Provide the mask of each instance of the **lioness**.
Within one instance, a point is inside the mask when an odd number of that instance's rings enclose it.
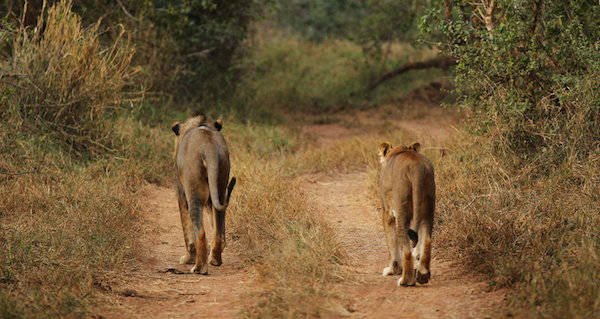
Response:
[[[225,245],[225,212],[236,181],[234,176],[228,184],[230,169],[229,154],[227,145],[220,131],[222,127],[221,119],[210,124],[205,115],[198,115],[181,122],[177,122],[171,127],[176,136],[175,147],[176,186],[179,207],[186,248],[186,253],[180,259],[180,264],[186,264],[195,259],[191,273],[208,274],[206,233],[203,224],[204,213],[208,213],[215,231],[210,254],[210,265],[218,266],[222,264],[221,255]]]
[[[393,148],[390,143],[382,143],[379,147],[379,156],[381,165],[380,180],[380,192],[383,210],[382,221],[390,256],[389,266],[384,268],[383,276],[402,273],[397,285],[415,285],[415,281],[425,285],[430,278],[431,238],[435,205],[435,190],[434,171],[431,163],[426,157],[419,153],[420,144],[416,143],[410,146],[398,146]]]

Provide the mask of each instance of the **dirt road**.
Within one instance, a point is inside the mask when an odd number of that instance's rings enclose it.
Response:
[[[346,302],[347,316],[361,318],[482,318],[491,317],[495,309],[502,301],[502,292],[486,292],[486,282],[463,270],[459,264],[436,257],[434,240],[432,268],[432,279],[428,285],[413,287],[396,287],[397,276],[383,277],[381,272],[387,261],[387,251],[377,211],[368,196],[366,184],[367,174],[359,171],[347,174],[303,176],[306,181],[304,189],[312,203],[319,206],[324,218],[333,226],[349,258],[347,266],[350,279],[334,287]],[[224,253],[222,267],[209,267],[210,276],[204,276],[164,272],[169,268],[175,268],[177,272],[186,272],[190,266],[181,266],[177,264],[180,255],[184,250],[178,210],[173,190],[152,186],[147,189],[144,214],[149,229],[142,234],[144,255],[149,257],[134,266],[124,279],[110,283],[111,297],[99,315],[106,318],[230,318],[240,316],[245,305],[253,301],[245,297],[258,289],[251,270],[238,258],[235,246],[228,246]],[[416,136],[428,135],[429,139],[441,143],[452,132],[451,121],[442,121],[434,115],[415,121],[396,121],[397,127],[409,131]],[[323,126],[309,128],[326,142],[356,134],[341,126],[328,124]]]
[[[324,176],[311,177],[313,183],[304,190],[315,200],[315,204],[320,206],[324,216],[335,229],[338,237],[349,257],[350,280],[336,287],[349,301],[347,308],[351,313],[351,317],[362,318],[485,318],[490,316],[503,299],[502,294],[497,292],[492,293],[486,292],[486,283],[462,270],[460,265],[436,258],[434,241],[432,268],[432,279],[428,285],[413,287],[397,287],[398,276],[383,277],[381,273],[387,262],[388,255],[378,213],[367,193],[367,175],[364,171],[330,177]]]
[[[210,267],[208,276],[190,274],[189,270],[193,265],[179,265],[178,261],[184,250],[182,230],[175,193],[172,189],[154,186],[150,186],[145,192],[145,210],[144,214],[148,227],[143,233],[143,255],[148,257],[137,265],[132,265],[132,269],[123,277],[110,284],[111,296],[104,308],[99,311],[99,315],[106,318],[233,318],[239,316],[245,304],[244,296],[254,291],[252,273],[237,256],[235,250],[228,246],[223,253],[224,264],[219,267]]]
[[[399,287],[395,284],[400,276],[382,276],[382,270],[387,265],[388,253],[379,214],[370,197],[366,171],[344,174],[307,176],[304,190],[323,214],[324,218],[333,226],[349,258],[350,280],[335,287],[341,295],[349,299],[346,307],[353,318],[478,318],[499,317],[495,310],[502,302],[504,295],[501,291],[490,292],[482,278],[476,276],[463,269],[461,265],[451,260],[443,260],[437,256],[435,249],[435,232],[433,240],[432,278],[428,285],[412,287]],[[457,132],[454,126],[456,119],[439,109],[428,110],[424,116],[409,119],[395,118],[392,125],[406,132],[420,142],[426,141],[431,145],[443,145],[446,140]],[[338,139],[354,135],[353,131],[342,132],[340,127],[330,125],[310,131],[317,131],[323,143],[330,143],[332,138]],[[383,120],[376,117],[359,115],[363,122],[361,126],[375,126]]]

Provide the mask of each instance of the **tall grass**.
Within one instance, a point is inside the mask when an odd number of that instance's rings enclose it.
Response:
[[[40,317],[83,316],[93,303],[96,284],[106,272],[117,269],[135,257],[136,244],[132,231],[140,227],[138,198],[134,193],[146,183],[164,181],[170,157],[169,139],[160,130],[146,127],[126,117],[118,122],[127,128],[114,137],[130,147],[120,150],[115,158],[102,158],[89,162],[73,157],[69,149],[50,135],[30,132],[15,132],[11,125],[5,123],[0,126],[0,247],[3,253],[0,263],[0,317]]]
[[[81,18],[71,11],[72,1],[60,1],[47,10],[42,10],[37,26],[32,30],[22,25],[17,29],[12,47],[11,61],[2,71],[16,76],[12,84],[13,89],[8,92],[10,120],[17,125],[23,125],[53,132],[60,138],[80,149],[105,149],[110,142],[110,122],[104,120],[107,112],[120,105],[123,98],[123,89],[134,72],[129,66],[134,52],[127,39],[123,27],[114,41],[107,47],[101,46],[99,22],[89,27],[82,26]]]
[[[343,255],[339,248],[332,230],[308,204],[306,196],[299,192],[300,184],[285,177],[275,162],[255,166],[254,163],[242,162],[237,165],[239,170],[240,186],[244,191],[239,193],[236,200],[237,204],[230,211],[232,233],[239,238],[237,244],[242,246],[243,258],[256,264],[263,287],[256,304],[246,311],[248,316],[260,318],[269,317],[295,317],[318,316],[327,310],[332,301],[329,289],[331,283],[340,278],[341,274],[339,267],[343,259]]]
[[[71,1],[60,1],[41,16],[36,30],[19,29],[15,34],[11,63],[2,63],[2,70],[16,76],[2,87],[2,109],[0,127],[0,299],[0,318],[26,317],[37,318],[84,317],[94,302],[95,286],[108,271],[115,270],[134,258],[136,245],[131,231],[139,228],[137,190],[147,182],[162,182],[166,173],[171,152],[170,141],[162,131],[143,124],[126,114],[111,111],[124,97],[123,87],[132,71],[128,65],[133,52],[123,37],[107,47],[100,44],[98,26],[83,27],[78,17],[70,11]]]
[[[440,196],[438,208],[438,230],[436,240],[443,247],[436,250],[448,256],[464,256],[467,265],[489,276],[491,287],[510,287],[509,298],[510,312],[519,317],[564,318],[592,318],[600,312],[600,284],[597,277],[600,270],[600,239],[598,235],[600,224],[598,184],[600,186],[600,166],[597,158],[593,157],[573,167],[566,163],[547,176],[537,178],[525,170],[502,166],[496,157],[482,145],[489,145],[488,141],[470,138],[452,145],[454,152],[436,166]]]

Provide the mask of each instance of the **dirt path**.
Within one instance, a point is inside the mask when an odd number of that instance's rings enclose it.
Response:
[[[486,292],[486,284],[479,279],[461,270],[461,266],[435,257],[435,237],[432,266],[432,279],[428,285],[413,287],[396,287],[397,276],[382,277],[381,271],[386,266],[388,255],[378,213],[367,193],[367,175],[364,171],[331,177],[323,176],[312,176],[312,182],[305,190],[320,208],[326,218],[336,231],[338,238],[349,257],[350,280],[335,287],[350,301],[346,308],[352,312],[352,317],[385,318],[484,318],[489,317],[502,300],[502,294],[497,292],[491,293]]]
[[[486,282],[462,269],[460,265],[436,256],[434,232],[432,271],[432,279],[428,285],[413,287],[398,287],[396,283],[399,277],[393,276],[383,277],[381,273],[388,260],[388,254],[379,215],[368,193],[368,174],[364,171],[345,174],[307,176],[304,191],[308,193],[312,202],[323,212],[323,216],[334,228],[339,240],[349,257],[348,269],[352,275],[349,280],[335,287],[348,301],[346,308],[350,311],[351,317],[362,318],[478,318],[499,317],[493,312],[502,302],[504,295],[501,291],[488,292]],[[410,119],[394,119],[393,124],[396,128],[401,129],[420,142],[426,140],[428,144],[441,145],[456,132],[453,126],[457,118],[445,116],[437,109],[422,117]],[[355,135],[352,131],[340,132],[340,127],[335,125],[314,127],[319,139],[325,144],[330,143],[333,135],[337,139]],[[365,125],[382,122],[375,116],[367,119]]]
[[[107,318],[230,318],[239,316],[247,299],[243,296],[253,291],[250,285],[253,281],[252,274],[236,255],[235,249],[226,248],[223,254],[223,265],[219,267],[209,266],[209,276],[189,274],[190,265],[179,265],[178,261],[184,250],[183,238],[176,198],[173,189],[151,186],[145,190],[145,217],[149,228],[143,231],[144,255],[149,257],[133,267],[124,277],[109,283],[112,293],[106,308],[99,311],[99,316]],[[171,267],[181,274],[164,271]]]
[[[436,258],[434,241],[432,279],[428,285],[407,288],[396,286],[397,277],[381,277],[381,271],[388,261],[386,246],[376,209],[368,195],[366,171],[347,174],[303,176],[306,181],[304,190],[334,228],[349,257],[348,270],[351,275],[349,279],[335,287],[347,302],[346,307],[353,318],[487,318],[504,298],[500,292],[486,293],[486,284],[479,279],[461,270],[460,265]],[[149,228],[142,232],[143,254],[148,258],[132,266],[128,273],[113,280],[107,280],[102,288],[111,292],[107,296],[108,302],[97,313],[99,318],[227,318],[238,317],[251,298],[244,298],[258,289],[251,270],[237,257],[235,246],[228,246],[223,255],[224,264],[220,267],[210,267],[208,276],[187,274],[190,266],[177,265],[184,248],[177,205],[172,189],[151,186],[146,189],[144,214]],[[395,126],[408,132],[416,138],[424,138],[439,144],[452,133],[453,117],[443,117],[439,110],[419,119],[393,121]],[[376,129],[381,120],[375,117],[364,117],[370,120],[350,128],[341,124],[312,125],[306,128],[325,144],[344,138],[359,135],[367,128]],[[174,267],[179,274],[164,271]]]

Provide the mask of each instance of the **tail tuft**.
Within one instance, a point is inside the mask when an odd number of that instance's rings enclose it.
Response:
[[[408,229],[407,233],[408,233],[409,238],[411,241],[412,247],[415,247],[417,245],[418,239],[418,233],[415,231],[411,229]]]

